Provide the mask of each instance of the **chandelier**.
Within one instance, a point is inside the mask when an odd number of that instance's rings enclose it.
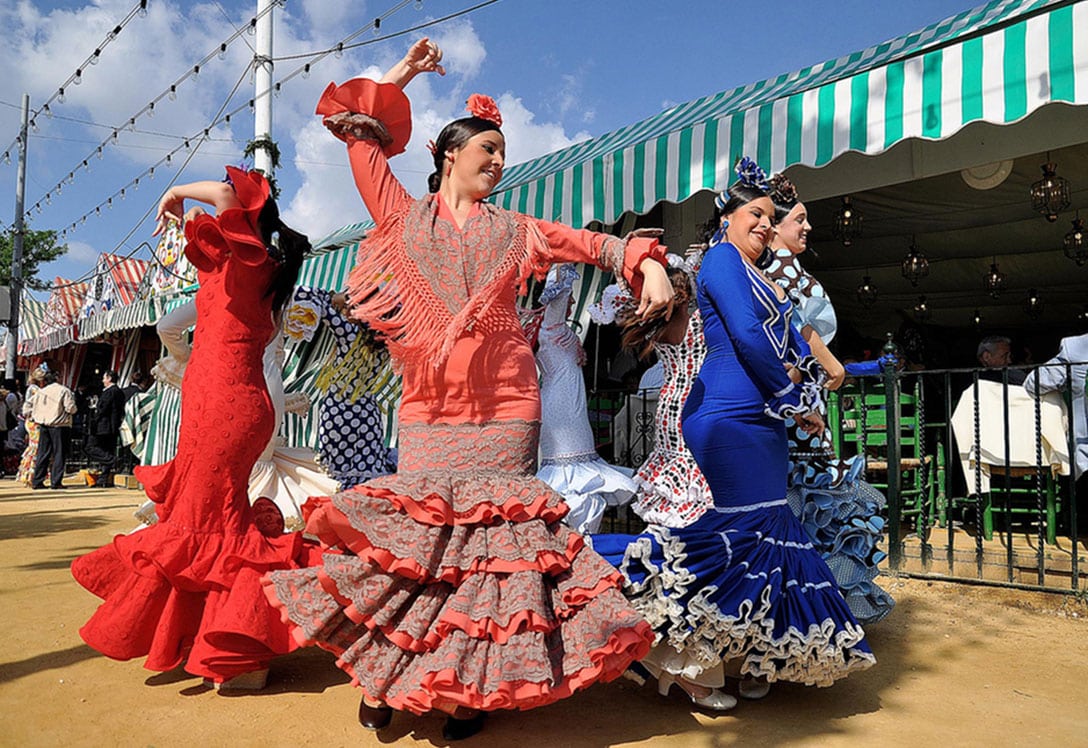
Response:
[[[929,264],[926,256],[917,247],[913,235],[907,255],[902,262],[901,267],[901,272],[903,277],[911,282],[912,287],[917,287],[920,279],[928,276],[929,270]]]
[[[987,292],[991,297],[996,299],[1006,288],[1007,284],[1007,276],[999,270],[995,258],[990,267],[989,271],[984,278],[984,286]]]
[[[1082,266],[1088,263],[1088,241],[1086,241],[1085,228],[1082,221],[1079,217],[1079,210],[1077,216],[1072,222],[1072,230],[1065,235],[1063,251],[1066,257],[1075,262],[1078,266]]]
[[[834,216],[831,230],[833,237],[841,241],[844,246],[849,247],[861,234],[862,217],[854,207],[850,196],[843,196],[841,209]]]
[[[1033,319],[1038,319],[1041,315],[1044,309],[1044,304],[1038,292],[1034,287],[1028,290],[1028,294],[1024,301],[1024,310],[1026,314]]]
[[[872,282],[871,278],[867,271],[861,283],[856,290],[856,297],[859,303],[866,309],[870,308],[876,303],[878,296],[878,292],[876,287]]]
[[[931,317],[931,311],[927,304],[926,297],[923,295],[919,297],[918,301],[914,307],[913,312],[915,317],[919,322],[923,322],[927,320]]]
[[[1044,215],[1048,221],[1055,222],[1060,212],[1070,205],[1070,189],[1068,181],[1056,175],[1056,163],[1050,162],[1048,153],[1048,162],[1042,165],[1043,178],[1031,185],[1030,192],[1032,209]]]

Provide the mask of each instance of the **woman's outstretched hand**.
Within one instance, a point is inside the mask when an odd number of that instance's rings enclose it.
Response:
[[[158,236],[164,231],[170,221],[181,221],[184,214],[184,199],[175,196],[171,190],[168,190],[161,199],[156,214],[156,228],[151,236]]]
[[[425,36],[413,44],[404,57],[387,72],[380,81],[384,83],[392,83],[403,89],[417,74],[429,72],[436,72],[441,75],[445,75],[445,68],[440,64],[443,54],[438,45]]]
[[[667,321],[671,316],[674,302],[674,293],[672,285],[663,266],[654,259],[646,258],[639,267],[643,277],[642,291],[639,305],[635,315],[642,320],[647,320],[663,314]]]

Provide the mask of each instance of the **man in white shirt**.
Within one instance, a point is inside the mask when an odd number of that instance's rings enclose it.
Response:
[[[1056,356],[1028,376],[1023,385],[1029,395],[1035,396],[1037,386],[1040,395],[1050,392],[1064,392],[1067,386],[1071,388],[1072,402],[1072,419],[1076,454],[1071,455],[1075,468],[1075,474],[1078,478],[1088,471],[1088,407],[1085,390],[1088,373],[1088,333],[1063,339]]]

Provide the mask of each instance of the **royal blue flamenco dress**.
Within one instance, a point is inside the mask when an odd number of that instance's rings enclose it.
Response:
[[[698,304],[704,321],[708,354],[685,405],[682,422],[683,435],[711,489],[715,506],[683,529],[652,525],[640,536],[600,535],[593,538],[594,548],[624,574],[628,599],[655,628],[655,647],[648,659],[651,672],[665,671],[705,685],[719,685],[724,665],[733,674],[822,686],[876,663],[861,626],[844,600],[831,572],[786,502],[788,453],[785,420],[814,409],[818,396],[817,365],[790,327],[791,302],[777,296],[773,284],[719,236],[706,253],[697,281]],[[794,364],[807,379],[794,385],[783,364]]]

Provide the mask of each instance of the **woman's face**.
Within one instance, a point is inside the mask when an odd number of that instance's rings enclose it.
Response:
[[[769,197],[760,197],[741,206],[723,218],[729,222],[726,232],[726,238],[753,262],[757,259],[771,240],[774,212],[774,205]]]
[[[478,134],[469,139],[460,148],[447,152],[447,158],[451,163],[447,181],[455,192],[475,200],[481,200],[489,196],[501,179],[505,160],[505,139],[501,132],[490,130]]]
[[[773,229],[778,240],[775,246],[783,246],[796,256],[807,250],[807,237],[812,228],[808,221],[806,208],[803,203],[798,202],[781,222]]]

